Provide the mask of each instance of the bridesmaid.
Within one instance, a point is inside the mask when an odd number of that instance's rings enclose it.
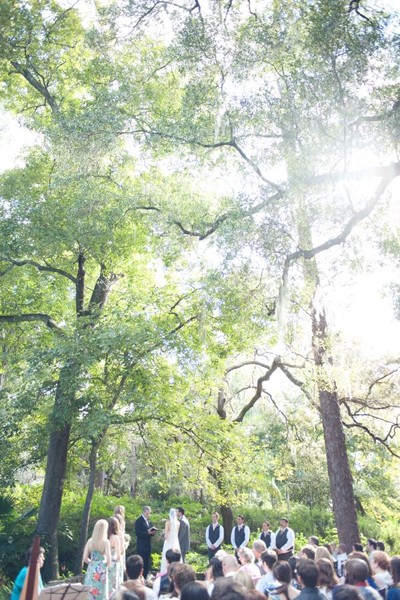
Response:
[[[108,600],[109,594],[109,586],[108,581],[109,575],[108,570],[111,565],[111,558],[110,543],[108,539],[108,522],[104,519],[96,521],[93,531],[92,536],[87,542],[84,551],[83,558],[83,562],[88,564],[87,571],[85,577],[84,584],[91,588],[88,596],[88,600]]]
[[[110,517],[108,520],[108,539],[110,543],[111,557],[112,565],[109,570],[109,594],[111,595],[112,591],[118,590],[122,582],[121,548],[121,544],[119,530],[119,523],[118,519],[114,517]]]
[[[122,582],[124,579],[125,572],[126,566],[126,549],[128,545],[125,540],[126,537],[125,532],[125,508],[123,505],[119,505],[114,508],[114,517],[116,517],[119,523],[119,530],[121,553],[121,560]]]

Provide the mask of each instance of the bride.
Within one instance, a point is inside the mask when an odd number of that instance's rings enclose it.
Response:
[[[162,552],[162,556],[160,572],[161,574],[166,573],[167,569],[166,556],[166,551],[173,548],[180,551],[180,546],[178,537],[179,523],[176,512],[177,509],[171,508],[169,512],[169,519],[165,522],[164,542]]]

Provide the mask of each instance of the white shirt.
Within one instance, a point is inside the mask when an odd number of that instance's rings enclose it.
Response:
[[[213,529],[219,525],[220,529],[219,532],[219,536],[216,542],[215,541],[213,546],[218,547],[222,544],[224,537],[224,530],[223,526],[218,523],[214,525],[212,522],[206,529],[206,543],[209,549],[213,545],[209,538],[209,534],[210,528]]]
[[[240,528],[240,531],[243,527],[244,529],[245,538],[243,542],[239,547],[245,547],[248,545],[250,537],[250,530],[248,526],[243,524]],[[231,535],[231,543],[234,549],[238,548],[237,547],[235,541],[235,531],[236,527],[235,526],[232,530]]]
[[[272,549],[274,549],[276,546],[276,535],[274,532],[270,531],[269,532],[271,535],[271,542],[269,546],[267,546],[267,550]],[[261,538],[262,533],[261,532],[258,539],[262,539]]]
[[[288,528],[285,528],[287,532],[287,542],[279,549],[282,551],[289,551],[289,550],[294,548],[295,538],[295,536],[294,532],[291,528],[287,527]],[[281,530],[281,529],[278,529],[275,535],[275,538]]]

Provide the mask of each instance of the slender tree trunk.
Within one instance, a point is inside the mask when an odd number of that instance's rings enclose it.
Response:
[[[98,442],[92,442],[91,450],[89,460],[89,464],[90,468],[89,473],[89,482],[82,516],[81,520],[80,533],[74,570],[74,574],[80,574],[82,570],[82,560],[84,548],[88,537],[89,521],[90,517],[91,507],[95,486],[96,471],[98,450],[100,443]]]
[[[330,381],[326,375],[326,362],[331,363],[331,359],[327,355],[327,325],[324,313],[319,312],[313,307],[313,348],[315,364],[318,370],[318,392],[324,435],[331,494],[334,514],[340,542],[346,544],[349,553],[353,544],[360,541],[360,536],[358,527],[352,477],[349,464],[344,431],[340,412],[340,408],[335,383]]]

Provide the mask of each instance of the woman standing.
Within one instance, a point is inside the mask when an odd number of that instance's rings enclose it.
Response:
[[[114,517],[116,517],[119,523],[119,530],[121,553],[121,559],[120,557],[122,576],[122,581],[124,580],[124,576],[126,567],[126,548],[128,547],[130,538],[125,533],[126,526],[125,513],[125,507],[122,505],[117,505],[114,509]],[[128,538],[127,544],[126,542],[126,538]]]
[[[166,521],[164,535],[164,542],[162,552],[162,559],[161,564],[160,573],[164,573],[167,571],[166,554],[167,549],[175,549],[180,551],[180,547],[178,535],[179,527],[179,523],[176,512],[177,509],[171,508],[169,514],[169,519]]]
[[[112,564],[109,570],[109,595],[112,591],[116,591],[120,586],[122,582],[121,548],[119,529],[119,523],[118,519],[114,517],[110,517],[108,520],[108,539],[110,543],[111,557]]]
[[[88,568],[85,577],[84,584],[91,587],[88,597],[89,600],[108,600],[109,594],[109,586],[108,582],[109,576],[108,570],[111,565],[111,558],[110,543],[108,539],[108,522],[104,519],[96,522],[94,527],[92,536],[86,544],[83,556],[83,562],[88,564]]]

